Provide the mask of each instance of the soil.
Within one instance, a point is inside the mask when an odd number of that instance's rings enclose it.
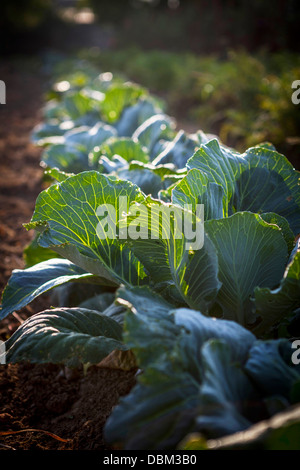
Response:
[[[128,393],[135,382],[135,371],[125,371],[102,368],[95,366],[90,367],[85,376],[83,371],[77,371],[64,370],[61,366],[52,364],[40,365],[28,364],[0,365],[0,384],[1,402],[0,423],[0,450],[110,450],[103,436],[103,427],[114,405],[116,405],[120,396]],[[2,432],[35,429],[35,431],[28,431],[17,434],[1,435]],[[68,442],[62,442],[48,434],[42,432],[42,430],[52,433],[56,436]]]
[[[0,419],[0,450],[104,450],[109,448],[103,437],[103,425],[120,396],[128,393],[135,381],[135,370],[129,371],[117,370],[95,366],[88,369],[86,375],[80,370],[72,371],[63,369],[60,365],[11,364],[0,366],[0,394],[1,398]],[[22,224],[29,221],[33,212],[36,198],[43,187],[42,170],[39,164],[41,150],[30,143],[30,135],[34,126],[42,120],[42,113],[44,86],[44,78],[40,72],[38,63],[26,61],[22,64],[17,61],[6,61],[0,68],[0,79],[5,81],[7,89],[7,104],[0,106],[0,274],[0,291],[2,292],[13,269],[24,269],[23,251],[26,245],[31,241],[33,234],[23,229]],[[1,321],[0,326],[0,340],[5,340],[16,330],[20,323],[31,315],[49,307],[49,300],[47,296],[42,296],[20,311]],[[68,441],[63,443],[42,430],[52,433]],[[27,429],[36,429],[15,434],[13,432]]]
[[[6,105],[0,105],[0,291],[2,292],[13,269],[24,269],[23,250],[32,238],[32,233],[26,231],[22,225],[30,220],[33,212],[36,198],[42,188],[42,169],[39,165],[40,149],[34,146],[30,141],[30,135],[34,126],[41,120],[43,99],[42,80],[41,76],[38,72],[36,64],[31,64],[28,71],[19,63],[7,61],[0,67],[0,77],[6,84]],[[5,340],[19,326],[20,322],[32,314],[43,309],[47,305],[44,299],[36,302],[8,319],[1,322],[0,327],[0,339]]]

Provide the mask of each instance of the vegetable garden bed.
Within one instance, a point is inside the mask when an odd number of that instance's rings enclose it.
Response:
[[[45,293],[51,297],[47,309],[28,318],[6,342],[8,368],[2,379],[10,384],[10,374],[20,374],[20,384],[24,371],[40,385],[46,369],[53,382],[60,381],[63,396],[56,400],[36,391],[48,403],[43,428],[51,433],[58,423],[69,436],[73,429],[67,430],[68,419],[91,430],[92,447],[103,448],[108,445],[129,449],[176,449],[185,440],[185,447],[204,448],[212,440],[247,430],[256,424],[269,419],[299,403],[300,370],[296,340],[299,333],[300,282],[299,254],[300,210],[299,174],[271,143],[265,142],[240,153],[222,144],[217,136],[207,135],[200,130],[193,134],[177,129],[175,120],[166,114],[161,102],[137,84],[117,81],[110,73],[99,74],[94,69],[67,77],[53,86],[44,114],[44,122],[35,127],[31,140],[42,149],[41,159],[47,188],[38,195],[32,219],[25,226],[36,233],[25,251],[26,270],[14,270],[4,291],[0,315],[2,319],[22,309]],[[100,412],[84,422],[76,412],[91,385]],[[296,411],[295,423],[288,421],[284,444],[291,448],[299,446],[299,422]],[[194,239],[195,229],[187,234],[179,222],[178,213],[194,227],[203,227],[201,247]],[[35,399],[32,414],[26,415],[23,425],[40,424],[34,418],[40,402]],[[268,448],[281,445],[275,430],[261,446]],[[65,445],[80,449],[80,435],[77,431]],[[152,214],[170,214],[167,223],[162,215],[154,225]],[[99,389],[108,402],[96,398]],[[197,212],[199,203],[204,205],[204,215]],[[10,409],[2,420],[9,423]],[[78,376],[72,385],[72,374]]]

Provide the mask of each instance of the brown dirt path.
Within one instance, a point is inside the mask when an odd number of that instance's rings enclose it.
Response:
[[[134,382],[134,371],[111,370],[94,366],[84,375],[82,370],[67,374],[59,365],[10,364],[0,366],[0,450],[103,450],[108,448],[103,438],[103,426],[119,396],[128,393]],[[24,268],[23,253],[24,248],[30,241],[33,234],[23,229],[22,224],[29,221],[33,212],[36,198],[43,186],[42,171],[39,165],[40,150],[29,141],[33,127],[42,119],[43,93],[43,78],[38,68],[38,64],[33,64],[23,59],[22,63],[8,62],[0,64],[0,79],[5,81],[7,89],[7,105],[0,105],[0,291],[2,292],[13,269]],[[6,340],[25,318],[50,306],[46,297],[36,300],[25,308],[0,322],[0,340]],[[48,435],[39,431],[2,435],[6,432],[24,430],[29,428],[48,431],[70,441],[66,443],[59,441]]]
[[[32,145],[30,141],[30,135],[33,128],[41,119],[42,96],[41,76],[30,72],[16,70],[16,66],[8,62],[0,67],[0,78],[5,81],[7,93],[7,105],[0,105],[0,225],[0,235],[1,239],[0,254],[0,290],[5,286],[12,269],[24,267],[22,256],[24,246],[31,240],[31,235],[22,227],[22,223],[27,222],[31,218],[36,198],[41,189],[42,179],[42,170],[39,165],[40,150]]]
[[[31,143],[30,138],[33,127],[42,119],[43,91],[43,79],[38,67],[38,63],[31,59],[21,61],[16,60],[3,62],[0,67],[0,79],[6,83],[6,105],[0,105],[0,292],[2,292],[13,269],[24,269],[23,250],[32,238],[32,233],[26,231],[22,224],[29,221],[33,212],[36,198],[42,188],[42,170],[39,164],[41,150]],[[18,315],[23,319],[44,308],[45,304],[44,300],[39,300],[16,315],[0,323],[0,339],[4,340],[19,324]]]

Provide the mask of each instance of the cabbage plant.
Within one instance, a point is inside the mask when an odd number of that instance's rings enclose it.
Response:
[[[98,83],[88,88],[68,88],[45,110],[45,122],[33,131],[33,141],[44,147],[42,162],[49,185],[38,196],[31,221],[25,224],[26,230],[35,230],[35,237],[25,251],[26,269],[13,271],[3,294],[0,315],[1,319],[25,306],[42,294],[52,292],[57,301],[54,307],[29,317],[6,342],[7,362],[49,362],[68,365],[97,364],[114,351],[132,351],[141,372],[136,385],[114,410],[106,425],[107,441],[120,443],[127,448],[174,448],[188,432],[201,432],[204,436],[214,438],[249,428],[254,423],[267,418],[299,401],[299,365],[292,362],[293,327],[300,302],[300,211],[299,172],[267,142],[240,153],[223,145],[218,138],[199,132],[192,134],[176,130],[175,121],[163,112],[158,102],[141,87],[128,83]],[[193,248],[183,226],[178,224],[178,211],[203,225],[202,247]],[[167,223],[161,217],[154,226],[151,214],[170,213]],[[284,330],[283,338],[274,338],[274,332]],[[204,206],[204,213],[197,215],[198,205]],[[116,222],[112,232],[108,221]]]

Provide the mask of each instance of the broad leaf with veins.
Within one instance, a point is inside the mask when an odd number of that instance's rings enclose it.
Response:
[[[101,221],[101,217],[96,214],[99,206],[105,207],[110,204],[115,208],[117,221],[119,217],[119,197],[126,197],[127,204],[124,210],[128,210],[130,204],[134,201],[142,201],[144,197],[138,187],[127,181],[109,178],[94,171],[81,173],[68,178],[58,185],[53,185],[39,195],[31,222],[25,225],[27,229],[36,229],[41,233],[38,242],[40,246],[52,249],[87,271],[96,275],[112,283],[139,284],[146,277],[142,265],[128,248],[123,241],[116,238],[99,238],[97,230],[98,225]]]
[[[9,363],[24,361],[43,363],[79,364],[98,363],[114,350],[125,350],[129,348],[122,342],[122,329],[118,322],[97,311],[81,308],[63,308],[44,311],[27,319],[10,338],[6,343],[7,359]]]
[[[174,205],[165,203],[148,197],[144,202],[132,206],[125,221],[128,226],[128,234],[134,228],[137,233],[142,230],[141,238],[129,237],[128,244],[136,256],[144,266],[151,279],[157,286],[164,283],[175,287],[181,300],[191,307],[201,309],[204,313],[208,313],[209,309],[213,304],[221,284],[218,279],[218,262],[215,247],[208,236],[204,236],[203,231],[200,227],[203,222],[194,214]],[[186,232],[186,221],[192,218],[199,228],[193,236],[197,239],[192,240]],[[136,218],[132,215],[133,211],[139,213]],[[191,242],[195,242],[195,247]]]
[[[3,318],[14,311],[20,309],[28,304],[38,296],[56,287],[69,282],[100,282],[100,279],[88,272],[65,259],[53,258],[39,263],[27,269],[23,270],[18,269],[14,270],[3,293],[2,300],[2,304],[0,310],[0,318]]]
[[[119,288],[117,294],[118,302],[129,310],[125,318],[125,342],[134,352],[142,372],[137,379],[137,384],[126,397],[121,398],[105,425],[105,436],[108,442],[117,443],[127,449],[173,449],[189,433],[199,432],[207,438],[216,438],[246,429],[261,419],[270,417],[277,410],[265,407],[267,402],[289,403],[291,391],[300,378],[299,367],[287,362],[285,356],[291,349],[289,340],[257,341],[253,334],[234,322],[209,318],[194,310],[182,308],[174,309],[163,299],[153,293],[147,287],[128,288]]]
[[[273,150],[263,147],[254,147],[247,150],[244,154],[240,154],[220,145],[217,140],[212,140],[200,148],[187,163],[188,169],[197,169],[206,175],[209,182],[219,184],[223,190],[223,205],[224,217],[239,211],[250,211],[255,213],[274,212],[286,218],[296,236],[300,231],[300,207],[299,172],[294,169],[291,164],[284,156]]]
[[[278,225],[267,224],[259,215],[248,212],[242,212],[223,219],[205,221],[205,228],[216,249],[218,254],[219,276],[222,286],[218,293],[216,301],[222,309],[224,318],[234,320],[245,326],[256,321],[255,306],[250,298],[257,286],[274,288],[280,281],[283,275],[288,256],[287,245]]]
[[[254,291],[254,297],[257,310],[262,319],[262,323],[258,327],[257,331],[262,331],[268,327],[273,325],[278,321],[298,307],[300,303],[300,238],[291,255],[287,266],[279,285],[272,289],[265,287],[256,287]]]

